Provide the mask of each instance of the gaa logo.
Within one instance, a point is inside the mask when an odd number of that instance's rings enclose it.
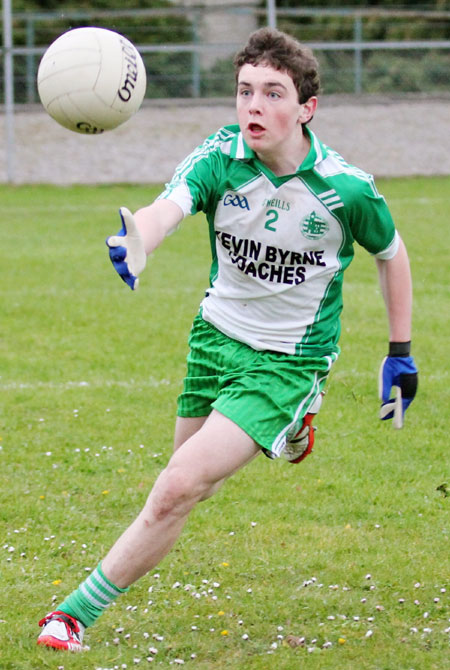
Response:
[[[87,134],[99,134],[104,132],[104,129],[93,126],[90,123],[81,121],[76,124],[76,128],[77,128],[79,132],[83,132]]]
[[[304,237],[310,240],[317,240],[323,237],[328,232],[329,228],[328,222],[321,217],[314,211],[300,221],[301,232]]]
[[[247,198],[238,194],[228,193],[226,194],[223,201],[224,206],[228,206],[230,205],[234,207],[239,207],[242,209],[246,209],[250,211],[250,207]]]

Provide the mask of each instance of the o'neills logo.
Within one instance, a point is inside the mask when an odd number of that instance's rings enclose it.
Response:
[[[121,87],[119,88],[118,93],[120,99],[125,102],[129,101],[131,97],[137,81],[138,72],[137,63],[137,53],[133,46],[127,41],[121,39],[120,41],[125,62],[127,63],[125,79]]]

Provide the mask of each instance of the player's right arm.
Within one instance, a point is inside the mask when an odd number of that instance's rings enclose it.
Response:
[[[134,290],[138,287],[138,276],[145,267],[147,256],[160,245],[166,236],[175,229],[184,217],[201,210],[205,212],[211,197],[217,190],[217,183],[222,176],[221,160],[222,154],[221,147],[224,141],[233,137],[233,131],[224,128],[209,138],[189,155],[177,168],[173,178],[159,198],[150,205],[140,209],[133,215],[125,208],[121,208],[122,228],[117,235],[107,238],[106,242],[109,249],[110,258],[116,270],[123,280]]]
[[[157,199],[150,205],[140,209],[135,212],[134,217],[138,230],[142,238],[146,254],[147,255],[151,254],[162,242],[166,236],[175,230],[184,217],[183,210],[174,202],[167,199]]]
[[[121,207],[120,212],[122,227],[117,235],[108,237],[106,241],[111,261],[116,271],[123,280],[133,290],[137,290],[139,283],[138,277],[145,268],[147,256],[160,245],[166,236],[175,229],[184,217],[183,211],[177,204],[169,200],[161,200],[154,201],[151,205],[139,209],[133,216],[128,209]]]

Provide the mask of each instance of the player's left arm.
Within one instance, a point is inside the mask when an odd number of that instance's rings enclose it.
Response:
[[[412,401],[417,391],[418,373],[411,351],[412,291],[412,281],[408,253],[403,242],[400,238],[397,252],[394,257],[387,260],[376,259],[380,285],[386,307],[389,325],[389,349],[388,356],[383,360],[380,371],[379,390],[381,400],[380,419],[386,419],[394,418],[394,426],[398,428],[402,427],[404,413]],[[396,387],[396,397],[390,398],[392,387]]]

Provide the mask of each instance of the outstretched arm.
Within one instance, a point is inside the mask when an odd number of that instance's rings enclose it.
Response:
[[[379,384],[379,393],[382,404],[380,411],[380,419],[394,419],[394,425],[397,429],[402,427],[404,413],[416,394],[418,381],[418,375],[414,360],[410,354],[411,338],[412,298],[412,282],[408,255],[403,241],[400,239],[398,251],[392,259],[386,260],[377,260],[377,264],[380,284],[386,308],[389,325],[389,354],[383,361],[380,369]],[[392,387],[396,387],[396,394],[395,398],[390,398]]]

